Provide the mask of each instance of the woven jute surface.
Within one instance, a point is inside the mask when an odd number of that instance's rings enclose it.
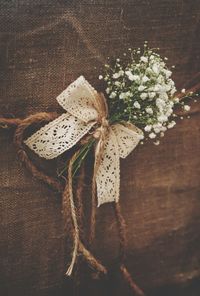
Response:
[[[200,9],[200,0],[187,1],[171,0],[111,0],[107,1],[69,0],[14,0],[10,1],[0,0],[0,115],[23,117],[41,111],[53,111],[58,109],[55,98],[68,84],[82,74],[98,89],[98,76],[107,56],[117,57],[130,47],[138,47],[148,40],[151,47],[160,47],[161,54],[168,57],[170,65],[175,64],[174,79],[178,87],[182,88],[200,69],[200,29],[199,25]],[[135,280],[147,291],[147,295],[195,296],[200,294],[200,235],[200,193],[199,186],[200,166],[199,149],[200,145],[199,128],[199,103],[192,103],[191,119],[177,120],[177,126],[166,133],[159,146],[148,143],[137,147],[121,164],[121,204],[128,232],[127,264]],[[72,280],[66,280],[63,275],[69,258],[67,252],[67,235],[64,231],[61,213],[61,197],[46,186],[34,179],[19,162],[12,141],[12,133],[1,129],[0,137],[0,295],[18,295],[32,296],[55,295],[131,295],[118,278],[114,268],[118,252],[118,239],[114,215],[110,205],[104,205],[98,209],[96,239],[94,245],[95,254],[108,266],[113,266],[113,272],[109,282],[93,279],[89,276],[91,272],[86,267],[80,290],[76,291]],[[51,173],[54,164],[46,162],[42,164]],[[84,197],[87,204],[89,188],[86,188]],[[88,180],[91,162],[87,162]]]

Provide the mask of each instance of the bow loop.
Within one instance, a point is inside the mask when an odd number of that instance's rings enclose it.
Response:
[[[94,121],[98,121],[99,115],[98,102],[98,98],[97,100],[98,95],[97,91],[91,86],[83,76],[80,76],[80,77],[68,86],[57,98],[58,103],[69,113],[74,116],[86,123],[88,123]]]

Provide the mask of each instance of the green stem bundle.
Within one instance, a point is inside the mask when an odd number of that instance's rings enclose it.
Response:
[[[91,138],[80,150],[75,159],[73,163],[72,170],[72,177],[74,177],[81,166],[86,157],[96,141],[96,139],[95,138]]]

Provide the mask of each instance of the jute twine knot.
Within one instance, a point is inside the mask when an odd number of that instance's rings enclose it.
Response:
[[[93,134],[93,136],[94,138],[99,140],[100,139],[105,139],[106,136],[108,132],[109,126],[109,121],[104,117],[103,117],[100,122],[100,126],[97,128],[96,129]]]

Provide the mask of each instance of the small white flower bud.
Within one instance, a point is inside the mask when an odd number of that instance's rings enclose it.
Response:
[[[148,58],[144,56],[143,55],[140,59],[142,62],[147,63],[148,62]]]
[[[188,111],[192,108],[188,105],[184,105],[184,110],[186,111]]]
[[[158,140],[154,142],[154,145],[159,145],[160,143],[160,141]]]
[[[115,79],[118,79],[120,76],[120,74],[118,73],[114,73],[112,77]]]
[[[159,73],[159,69],[157,65],[155,63],[152,67],[152,68],[154,72],[154,73],[158,75]]]
[[[135,108],[140,109],[141,106],[140,105],[138,101],[135,101],[133,105],[134,105]]]
[[[171,121],[168,125],[167,127],[169,128],[169,129],[174,127],[176,124],[176,122],[175,121]]]
[[[150,125],[146,125],[144,129],[146,132],[150,132],[152,128],[152,126]]]
[[[161,132],[160,135],[160,137],[164,137],[164,132]]]
[[[156,93],[155,92],[151,92],[148,94],[150,99],[153,99],[155,97]]]
[[[145,88],[146,87],[142,85],[141,84],[138,88],[139,91],[143,91]]]
[[[142,82],[145,83],[150,80],[149,79],[146,75],[142,77]]]
[[[117,94],[114,92],[112,92],[109,97],[111,98],[111,99],[116,97]]]
[[[179,103],[179,98],[177,96],[175,99],[174,97],[174,102],[177,103]]]
[[[146,113],[150,114],[151,116],[153,113],[153,109],[150,107],[146,107],[148,108],[145,108]]]
[[[133,80],[136,81],[140,79],[139,75],[133,75]]]
[[[141,99],[143,100],[147,98],[147,93],[142,93],[140,96]]]
[[[152,139],[154,139],[156,136],[156,134],[152,132],[152,133],[149,134],[149,138]]]

